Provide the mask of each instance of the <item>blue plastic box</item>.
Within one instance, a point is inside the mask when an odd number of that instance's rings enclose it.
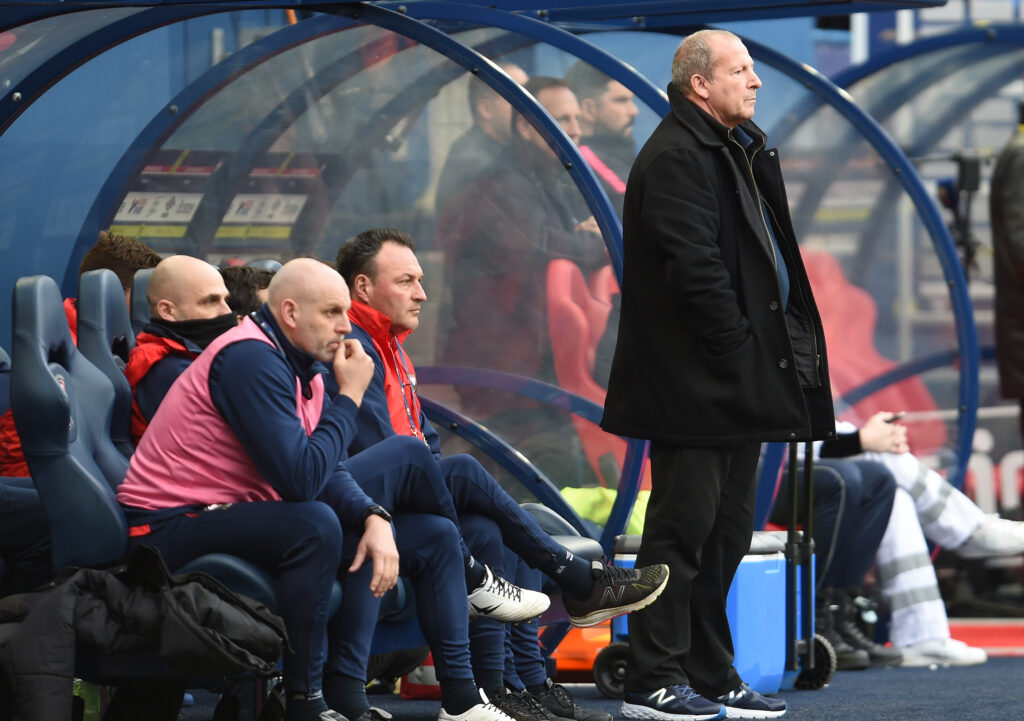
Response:
[[[783,680],[786,650],[786,634],[785,613],[786,603],[785,572],[786,564],[783,552],[778,551],[767,554],[748,554],[738,568],[727,598],[727,611],[734,644],[735,658],[734,664],[739,674],[753,689],[763,694],[774,694],[778,692]],[[612,640],[627,640],[627,615],[612,620]],[[615,555],[615,565],[630,567],[634,566],[635,554]]]

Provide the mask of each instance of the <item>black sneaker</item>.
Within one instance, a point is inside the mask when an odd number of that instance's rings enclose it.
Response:
[[[545,683],[545,689],[531,695],[545,708],[556,716],[575,721],[613,721],[611,714],[599,710],[583,708],[577,705],[571,693],[560,684],[554,683],[552,679],[548,678]]]
[[[595,560],[592,565],[595,581],[591,594],[586,599],[576,600],[563,593],[563,600],[572,625],[576,627],[587,627],[595,625],[619,615],[643,608],[655,600],[666,587],[670,569],[664,564],[657,564],[637,569],[606,565]]]
[[[787,710],[787,703],[781,699],[767,697],[753,690],[744,682],[739,688],[727,694],[719,696],[716,700],[725,707],[726,718],[753,719],[772,718],[779,717],[785,714]]]
[[[620,715],[626,718],[650,721],[708,721],[726,718],[726,708],[722,704],[709,700],[698,694],[688,685],[676,684],[671,686],[646,693],[626,692]]]
[[[352,721],[389,721],[392,719],[392,715],[382,709],[374,707],[371,707],[363,712]]]
[[[503,687],[492,700],[493,705],[516,721],[569,721],[551,713],[543,706],[527,691],[515,691]]]

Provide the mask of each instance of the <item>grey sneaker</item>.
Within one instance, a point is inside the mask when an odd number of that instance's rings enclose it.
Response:
[[[594,561],[593,566],[595,581],[590,596],[580,601],[563,594],[563,600],[572,625],[578,627],[593,626],[622,614],[641,609],[653,602],[665,588],[669,575],[669,567],[663,563],[639,568],[625,568]]]

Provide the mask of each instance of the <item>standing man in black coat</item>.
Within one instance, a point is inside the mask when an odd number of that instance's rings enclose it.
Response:
[[[1018,129],[999,155],[991,181],[990,212],[994,255],[996,351],[1002,397],[1018,399],[1021,409],[1020,424],[1022,441],[1024,438],[1024,193],[1024,103],[1022,103]]]
[[[743,683],[733,666],[733,646],[726,613],[726,593],[752,537],[756,466],[761,442],[832,438],[835,431],[823,331],[792,227],[777,151],[765,148],[765,134],[751,122],[760,82],[744,44],[732,33],[708,29],[686,37],[674,56],[669,96],[672,108],[640,152],[629,176],[624,205],[624,268],[621,318],[602,427],[611,433],[651,440],[652,492],[637,564],[667,563],[671,570],[667,589],[658,601],[630,618],[630,651],[623,717],[671,721],[782,716],[786,702],[761,696]]]

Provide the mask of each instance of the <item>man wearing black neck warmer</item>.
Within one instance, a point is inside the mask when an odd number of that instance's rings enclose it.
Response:
[[[219,335],[237,325],[237,318],[227,304],[228,291],[218,270],[204,261],[189,256],[179,255],[163,259],[155,269],[146,290],[152,319],[138,335],[125,371],[133,390],[132,427],[133,442],[137,443],[170,387],[198,355]]]

